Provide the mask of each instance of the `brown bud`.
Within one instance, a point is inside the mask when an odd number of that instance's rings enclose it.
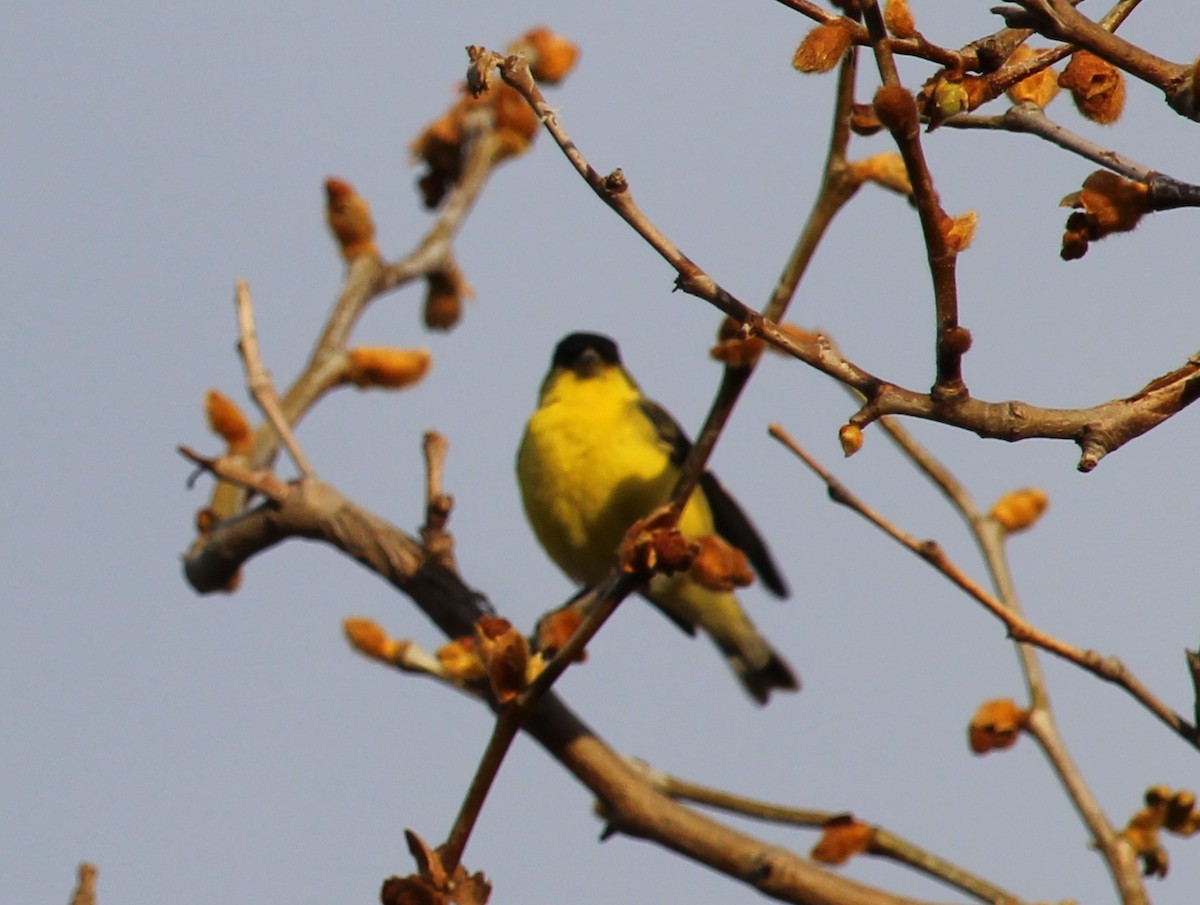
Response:
[[[492,158],[496,162],[522,154],[529,148],[540,126],[540,122],[535,112],[518,91],[505,83],[498,83],[486,96],[493,109],[495,134],[500,141]]]
[[[1112,124],[1122,115],[1125,98],[1125,85],[1123,73],[1110,63],[1088,51],[1080,50],[1073,55],[1065,70],[1058,78],[1058,84],[1071,92],[1074,101],[1081,114],[1088,119],[1101,124]]]
[[[409,386],[419,381],[428,371],[433,360],[428,349],[406,349],[378,346],[363,346],[348,350],[348,364],[345,379],[361,388],[379,388],[396,389]]]
[[[462,636],[451,641],[437,650],[436,656],[444,671],[450,676],[464,682],[473,682],[486,678],[487,670],[477,651],[474,636]]]
[[[990,751],[1006,749],[1016,743],[1019,732],[1025,725],[1029,714],[1010,699],[994,699],[984,703],[973,717],[969,726],[969,743],[972,751],[977,754],[984,754]]]
[[[874,155],[863,160],[851,162],[848,167],[850,177],[860,183],[869,181],[905,197],[912,197],[912,187],[903,158],[895,151],[887,151]]]
[[[1168,810],[1169,787],[1158,786],[1147,789],[1145,796],[1146,805],[1132,816],[1120,835],[1134,850],[1141,860],[1144,875],[1166,876],[1169,864],[1166,851],[1161,844],[1159,831],[1163,826]]]
[[[579,55],[579,47],[564,36],[553,32],[545,26],[539,26],[529,31],[508,47],[509,54],[524,54],[528,61],[531,73],[536,80],[549,84],[555,84],[562,80],[574,67]]]
[[[379,253],[374,240],[375,228],[366,199],[359,195],[349,183],[331,176],[325,181],[326,201],[326,221],[339,245],[343,257],[347,262],[363,255],[372,255],[378,257]]]
[[[1049,66],[1011,86],[1007,91],[1008,97],[1015,103],[1032,103],[1044,108],[1059,93],[1058,74]],[[1005,63],[1009,66],[1026,62],[1037,57],[1039,53],[1025,44],[1020,44]]]
[[[710,350],[710,356],[732,368],[740,368],[749,367],[756,363],[766,346],[765,341],[758,337],[744,335],[741,325],[731,317],[726,317],[722,321],[718,331],[718,344]]]
[[[852,26],[845,19],[816,26],[805,37],[793,56],[792,65],[795,70],[806,73],[823,73],[832,70],[839,62],[851,45],[853,38]]]
[[[1165,814],[1163,824],[1166,829],[1178,835],[1189,836],[1195,834],[1200,828],[1195,811],[1196,799],[1195,794],[1187,790],[1180,790],[1172,794],[1166,805]]]
[[[474,291],[458,268],[453,267],[427,274],[427,288],[423,311],[424,324],[430,329],[445,331],[454,327],[461,318],[464,300],[474,297]]]
[[[810,852],[811,859],[825,864],[838,865],[845,863],[853,856],[869,851],[874,835],[873,828],[856,820],[852,815],[846,814],[832,818],[823,825],[821,838]]]
[[[1125,179],[1107,170],[1098,170],[1088,176],[1081,190],[1065,197],[1059,204],[1081,209],[1068,217],[1061,255],[1066,260],[1082,257],[1086,252],[1089,241],[1094,241],[1116,232],[1129,231],[1135,228],[1150,207],[1149,188],[1145,184]]]
[[[845,424],[839,430],[839,441],[845,457],[848,458],[856,453],[862,448],[864,441],[864,436],[861,428],[853,424]]]
[[[914,38],[917,34],[914,18],[908,4],[907,0],[887,0],[884,11],[884,22],[888,31],[897,38]]]
[[[744,553],[717,535],[711,534],[696,539],[698,549],[688,574],[701,585],[711,590],[726,592],[732,591],[736,588],[749,586],[754,580],[754,574]]]
[[[568,605],[549,613],[540,620],[536,630],[536,644],[539,652],[551,656],[564,646],[582,623],[582,615],[575,607]],[[583,662],[586,658],[586,651],[580,651],[576,661]]]
[[[978,214],[973,211],[969,211],[951,220],[944,233],[947,244],[950,250],[956,253],[963,251],[968,247],[973,239],[978,220]]]
[[[873,98],[873,107],[878,118],[893,134],[904,136],[915,136],[918,131],[918,117],[916,104],[912,95],[903,87],[886,85],[879,88]]]
[[[1010,533],[1023,531],[1033,526],[1048,507],[1049,499],[1045,491],[1038,488],[1030,487],[1009,492],[1000,498],[991,509],[990,516]]]
[[[628,574],[640,574],[657,572],[672,573],[689,569],[697,553],[697,545],[687,540],[678,529],[674,511],[668,506],[664,506],[646,518],[635,522],[626,533],[618,549],[618,562],[622,570]]]
[[[947,329],[941,338],[942,350],[947,354],[961,356],[968,352],[972,343],[972,337],[969,330],[959,325]]]
[[[351,617],[343,620],[343,631],[349,643],[360,653],[369,658],[388,663],[396,656],[400,643],[389,637],[383,628],[372,620],[360,617]]]
[[[475,628],[476,648],[487,670],[487,676],[494,695],[499,702],[507,703],[515,699],[527,687],[530,653],[527,639],[506,620],[501,617],[485,615],[477,620]]]
[[[205,411],[209,426],[212,431],[226,441],[231,452],[245,455],[253,452],[253,432],[251,426],[239,407],[233,401],[216,389],[210,389],[205,396]]]

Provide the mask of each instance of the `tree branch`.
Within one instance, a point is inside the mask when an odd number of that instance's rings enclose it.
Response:
[[[1177,735],[1200,750],[1200,733],[1194,725],[1172,710],[1155,695],[1115,657],[1104,657],[1096,652],[1075,647],[1037,628],[984,589],[951,560],[936,541],[916,539],[896,526],[863,502],[789,436],[778,423],[769,427],[769,434],[790,450],[825,483],[831,500],[846,506],[931,565],[1005,624],[1010,636],[1016,641],[1032,644],[1097,676],[1122,688]]]

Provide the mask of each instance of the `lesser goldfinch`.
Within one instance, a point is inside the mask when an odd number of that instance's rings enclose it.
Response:
[[[587,587],[598,582],[610,571],[619,544],[631,525],[667,502],[691,443],[671,414],[645,396],[622,365],[617,344],[605,335],[574,332],[559,342],[541,389],[538,406],[529,420],[517,457],[517,474],[527,518],[544,550],[569,578]],[[655,576],[642,593],[690,635],[699,627],[711,637],[751,696],[764,704],[773,689],[797,690],[800,684],[789,666],[757,631],[733,593],[708,589],[685,573]],[[704,472],[679,521],[679,530],[689,540],[716,534],[745,553],[764,584],[775,596],[785,597],[788,590],[761,537],[740,507],[709,472]]]

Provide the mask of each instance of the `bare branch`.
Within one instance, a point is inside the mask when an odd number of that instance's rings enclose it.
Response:
[[[443,567],[456,572],[453,538],[446,528],[453,506],[453,497],[443,491],[443,478],[444,466],[449,444],[445,437],[434,431],[426,431],[423,438],[423,452],[426,464],[426,513],[425,522],[420,531],[422,542],[432,559]]]
[[[272,428],[278,436],[296,465],[301,477],[312,477],[315,473],[293,432],[280,406],[279,398],[269,372],[264,366],[258,344],[253,309],[248,283],[245,279],[237,281],[236,300],[240,338],[239,348],[244,364],[249,390]]]
[[[789,436],[778,424],[769,427],[769,434],[789,449],[826,484],[830,498],[862,516],[897,542],[927,562],[1003,622],[1014,640],[1034,645],[1095,675],[1122,688],[1152,714],[1193,747],[1200,748],[1200,734],[1196,727],[1170,708],[1151,692],[1116,657],[1104,657],[1094,651],[1077,648],[1037,628],[984,589],[951,560],[935,540],[920,541],[903,531],[863,502]]]
[[[698,804],[752,819],[808,828],[821,828],[837,818],[848,816],[848,812],[821,811],[785,806],[737,795],[678,778],[635,758],[629,760],[632,767],[658,791],[674,800]],[[866,853],[904,864],[926,875],[942,881],[984,902],[1018,905],[1022,901],[1016,896],[882,827],[872,824],[870,828],[870,840]]]

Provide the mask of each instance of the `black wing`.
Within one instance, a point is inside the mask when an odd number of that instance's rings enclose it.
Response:
[[[746,554],[765,587],[777,597],[787,597],[788,588],[764,541],[747,515],[711,472],[705,471],[698,484],[708,500],[717,534]],[[639,402],[642,410],[655,426],[659,435],[671,448],[671,462],[677,466],[682,464],[691,448],[691,442],[682,428],[666,410],[652,400],[644,399]]]

